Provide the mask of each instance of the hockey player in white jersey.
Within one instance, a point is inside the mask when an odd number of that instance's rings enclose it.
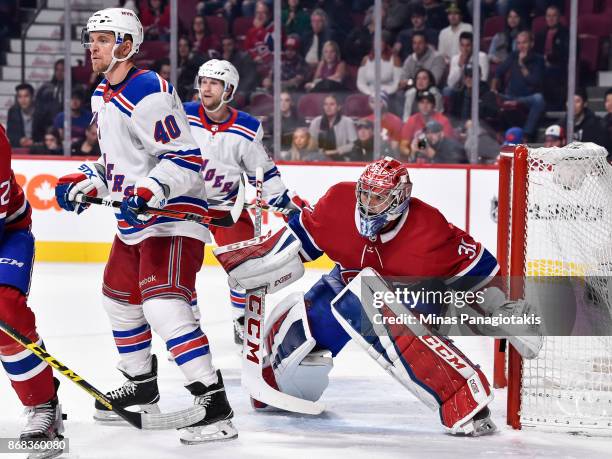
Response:
[[[236,196],[241,175],[246,172],[250,183],[254,184],[256,167],[261,167],[264,172],[263,198],[272,206],[301,210],[305,203],[296,194],[289,191],[282,181],[278,169],[262,145],[263,129],[259,120],[247,113],[232,108],[228,106],[237,90],[239,82],[239,75],[235,67],[226,60],[211,59],[199,68],[194,87],[199,93],[201,102],[191,102],[184,104],[192,135],[202,151],[206,153],[202,169],[208,198],[227,202]],[[245,210],[236,224],[231,227],[210,227],[217,244],[221,246],[253,238],[254,227],[249,213]],[[245,291],[241,289],[230,289],[230,299],[232,306],[234,325],[234,337],[236,344],[242,345],[245,298]]]
[[[77,172],[60,178],[56,187],[57,202],[66,210],[81,213],[87,206],[75,203],[75,197],[81,193],[91,196],[108,196],[123,203],[116,215],[117,232],[105,270],[103,284],[103,303],[109,317],[120,358],[118,369],[128,378],[123,386],[106,394],[119,407],[137,407],[143,411],[156,412],[159,398],[156,357],[151,353],[151,328],[163,339],[185,377],[186,387],[195,397],[194,404],[206,406],[206,417],[192,426],[180,430],[180,441],[189,444],[233,438],[238,435],[230,420],[234,415],[226,397],[221,373],[213,367],[207,338],[193,315],[190,303],[195,287],[195,277],[203,263],[204,243],[211,241],[207,227],[198,223],[153,216],[141,212],[147,206],[205,214],[207,209],[200,151],[191,134],[183,108],[174,88],[156,73],[135,68],[132,59],[143,40],[143,28],[136,15],[129,9],[113,8],[99,11],[90,17],[82,35],[82,43],[91,53],[93,70],[105,76],[92,95],[92,110],[98,126],[98,135],[102,156],[95,162],[82,164]],[[118,418],[96,401],[96,419],[105,421]]]

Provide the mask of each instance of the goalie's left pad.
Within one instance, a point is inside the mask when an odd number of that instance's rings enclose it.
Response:
[[[428,330],[419,324],[415,327],[401,323],[392,324],[388,319],[386,324],[381,324],[383,317],[400,318],[396,306],[394,310],[385,303],[376,308],[363,292],[388,291],[385,281],[373,270],[367,267],[342,290],[332,302],[332,313],[349,335],[380,365],[413,394],[433,410],[438,410],[443,424],[452,433],[474,434],[474,417],[492,401],[493,396],[486,378],[479,368],[463,355],[450,339],[440,336],[420,335]],[[407,314],[413,314],[401,304]]]
[[[301,242],[285,227],[276,233],[258,237],[249,240],[227,245],[217,248],[213,252],[228,275],[230,288],[242,287],[247,290],[266,288],[266,293],[271,294],[289,285],[303,276],[304,272],[304,267],[299,255]]]

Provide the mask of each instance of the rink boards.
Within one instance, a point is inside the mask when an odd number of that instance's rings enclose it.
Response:
[[[106,260],[116,227],[111,208],[92,207],[79,216],[60,209],[54,197],[54,187],[58,177],[75,171],[82,160],[42,157],[18,157],[13,159],[12,166],[18,181],[24,189],[33,210],[33,231],[36,238],[37,261],[74,262],[102,262]],[[456,226],[466,229],[494,254],[496,246],[497,192],[498,169],[494,167],[462,165],[416,165],[410,168],[410,175],[414,185],[412,195],[435,206]],[[311,203],[315,203],[331,185],[341,181],[356,181],[364,167],[356,163],[278,163],[285,184]],[[264,221],[264,230],[279,228],[284,222],[279,216],[270,215]],[[313,267],[331,267],[331,261],[325,257],[312,263]],[[217,264],[211,252],[212,246],[207,246],[205,264]],[[246,199],[253,200],[254,190],[248,186]]]

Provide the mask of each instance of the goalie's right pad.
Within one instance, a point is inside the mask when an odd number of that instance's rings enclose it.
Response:
[[[343,289],[332,302],[332,313],[350,336],[381,366],[413,394],[433,410],[438,410],[443,424],[451,433],[478,434],[474,432],[475,426],[474,417],[488,406],[493,398],[487,379],[478,367],[463,355],[450,339],[439,336],[415,336],[415,332],[420,333],[427,330],[421,328],[413,330],[412,325],[396,324],[374,326],[374,314],[380,313],[386,317],[399,316],[385,304],[379,310],[363,298],[363,291],[381,291],[386,288],[385,283],[375,271],[367,267]]]
[[[247,290],[265,287],[267,295],[273,293],[289,285],[303,276],[304,272],[304,267],[299,255],[301,242],[285,227],[276,233],[258,237],[245,241],[220,247],[213,251],[216,257],[229,276],[230,288],[234,289],[239,286]]]
[[[267,320],[264,334],[266,354],[273,371],[276,384],[282,392],[311,401],[317,401],[329,384],[328,375],[334,365],[329,351],[313,351],[316,342],[312,335],[307,317],[303,292],[296,292],[291,294],[275,307]]]

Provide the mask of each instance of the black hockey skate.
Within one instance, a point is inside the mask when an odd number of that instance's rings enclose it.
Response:
[[[155,355],[152,355],[152,372],[133,377],[122,371],[127,380],[120,388],[110,391],[105,395],[111,400],[112,404],[122,408],[135,408],[128,411],[152,413],[160,413],[157,403],[160,398],[157,382],[157,360]],[[99,422],[108,423],[125,422],[124,419],[108,409],[97,400],[95,404],[96,411],[94,415],[94,419]]]
[[[56,393],[55,397],[48,402],[28,408],[27,412],[28,420],[26,425],[20,435],[20,441],[37,443],[41,442],[45,447],[29,454],[28,459],[50,459],[60,456],[63,452],[63,447],[61,441],[65,437],[61,436],[64,430],[63,420],[67,418],[62,412],[57,395],[57,389],[59,386],[59,381],[54,378]]]
[[[217,373],[218,383],[206,387],[202,382],[196,382],[188,385],[187,388],[195,397],[194,404],[206,407],[206,415],[204,419],[188,427],[179,430],[181,443],[190,445],[213,441],[229,440],[238,437],[238,432],[230,421],[233,416],[233,411],[228,401],[225,390],[221,373],[218,369]]]
[[[244,322],[245,318],[244,315],[233,320],[234,332],[234,341],[236,345],[240,346],[240,350],[242,350],[243,343],[244,339]]]

